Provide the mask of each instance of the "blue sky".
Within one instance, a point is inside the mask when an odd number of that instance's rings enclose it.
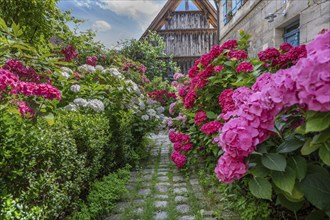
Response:
[[[96,36],[95,40],[100,41],[108,47],[110,48],[114,47],[117,43],[119,41],[127,39],[139,39],[140,37],[147,28],[158,13],[165,4],[167,0],[62,0],[57,4],[62,11],[72,10],[72,15],[78,19],[86,20],[86,22],[80,25],[78,29],[83,31],[89,29],[96,31]],[[74,24],[69,24],[70,28],[75,28]],[[180,10],[183,6],[182,4],[179,6]],[[192,2],[191,7],[192,9]]]

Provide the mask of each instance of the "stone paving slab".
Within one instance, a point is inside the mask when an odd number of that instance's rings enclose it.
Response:
[[[201,209],[205,210],[203,220],[214,220],[211,212],[207,211],[208,207],[202,207],[204,203],[202,191],[197,178],[193,177],[187,180],[171,163],[170,155],[171,151],[171,144],[165,134],[154,135],[156,134],[149,135],[155,140],[155,146],[150,150],[151,154],[145,166],[141,170],[132,172],[130,182],[128,186],[129,192],[127,201],[119,202],[116,206],[112,215],[103,219],[110,220],[115,220],[119,219],[128,220],[134,219],[149,220],[160,220],[164,219],[169,220],[195,220],[198,214]],[[199,210],[194,209],[191,203],[192,198],[201,206]]]

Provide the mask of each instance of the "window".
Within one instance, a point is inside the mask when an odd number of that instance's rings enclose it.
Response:
[[[232,0],[232,14],[235,14],[240,7],[242,6],[243,0]]]
[[[293,46],[299,46],[300,44],[300,34],[299,25],[299,21],[297,21],[293,23],[284,28],[284,37],[283,35],[284,42],[288,42],[289,43]]]
[[[222,4],[223,14],[223,20],[224,24],[227,24],[228,21],[227,16],[227,0],[222,0]]]

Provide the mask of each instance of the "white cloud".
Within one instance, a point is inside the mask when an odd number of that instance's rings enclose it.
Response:
[[[92,25],[92,29],[100,32],[103,32],[111,29],[111,25],[105,21],[103,20],[98,20]]]
[[[96,4],[99,5],[102,9],[106,9],[111,11],[119,15],[124,15],[136,20],[144,29],[147,25],[149,25],[153,18],[156,16],[163,6],[165,4],[166,0],[114,0],[98,0],[100,1]]]
[[[93,1],[91,0],[74,0],[74,3],[79,7],[85,7],[90,8],[91,4],[92,6]]]

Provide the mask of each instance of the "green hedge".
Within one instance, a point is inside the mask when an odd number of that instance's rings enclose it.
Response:
[[[97,178],[112,172],[117,168],[129,162],[137,160],[139,156],[134,149],[134,139],[132,123],[133,115],[128,112],[115,120],[116,124],[103,114],[83,114],[75,112],[62,112],[57,115],[54,124],[50,126],[44,118],[39,117],[37,121],[25,120],[18,115],[2,111],[0,115],[0,201],[0,219],[31,219],[40,218],[49,219],[62,218],[77,208],[76,202],[87,197],[91,183]]]

